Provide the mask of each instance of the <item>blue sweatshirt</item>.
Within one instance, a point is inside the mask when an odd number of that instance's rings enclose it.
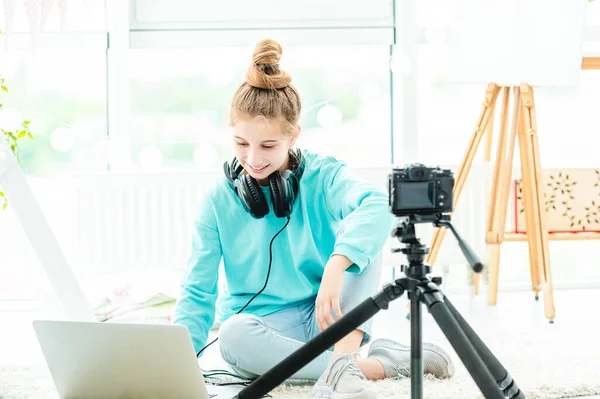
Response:
[[[327,261],[334,254],[344,255],[354,263],[346,271],[359,274],[380,253],[396,220],[388,209],[388,194],[378,187],[353,177],[347,166],[335,158],[303,151],[305,166],[288,226],[277,236],[272,247],[272,265],[267,288],[242,312],[263,316],[284,308],[296,305],[316,297]],[[269,263],[269,244],[274,235],[285,225],[287,218],[277,218],[273,211],[268,186],[261,187],[269,204],[270,212],[263,219],[256,219],[246,212],[228,180],[224,176],[208,191],[198,209],[194,223],[191,255],[181,286],[182,290],[177,302],[173,322],[188,327],[196,352],[205,346],[217,310],[218,319],[221,323],[237,312],[264,286]],[[338,236],[338,228],[343,219],[344,231]],[[223,270],[218,270],[222,259]],[[225,280],[218,283],[219,276]]]

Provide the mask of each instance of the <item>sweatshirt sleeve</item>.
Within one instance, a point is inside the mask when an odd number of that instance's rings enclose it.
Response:
[[[381,252],[390,234],[396,218],[388,209],[389,202],[388,193],[373,184],[368,183],[353,176],[347,166],[340,162],[328,165],[324,175],[324,195],[328,210],[334,218],[343,222],[343,231],[337,238],[332,255],[338,254],[343,255],[350,259],[354,264],[349,267],[347,271],[359,273]]]
[[[206,345],[209,331],[214,322],[216,302],[218,293],[217,287],[219,266],[222,255],[222,250],[213,206],[208,195],[200,206],[194,221],[192,234],[191,251],[187,268],[182,279],[180,296],[177,301],[174,313],[173,324],[179,324],[188,328],[196,353]]]

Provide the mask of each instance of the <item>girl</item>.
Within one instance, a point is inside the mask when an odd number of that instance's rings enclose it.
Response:
[[[345,164],[332,157],[293,149],[301,130],[298,124],[301,108],[300,96],[291,83],[291,76],[279,66],[282,49],[274,40],[263,40],[257,44],[245,81],[234,94],[231,109],[231,121],[235,158],[224,166],[225,177],[211,188],[198,210],[194,226],[191,259],[182,283],[182,292],[176,306],[174,322],[187,327],[198,355],[202,353],[218,307],[220,349],[222,356],[236,374],[253,379],[267,371],[378,290],[381,267],[380,253],[396,220],[388,210],[387,193],[352,176]],[[409,376],[411,348],[389,340],[378,340],[372,343],[367,359],[359,359],[357,351],[371,339],[372,320],[369,320],[295,374],[293,378],[317,380],[312,393],[320,397],[375,397],[371,381],[400,375]],[[424,372],[447,378],[453,374],[453,366],[448,356],[439,347],[424,344]],[[217,283],[222,259],[225,283],[217,298]]]

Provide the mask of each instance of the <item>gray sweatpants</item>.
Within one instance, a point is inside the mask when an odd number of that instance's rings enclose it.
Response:
[[[254,378],[261,375],[298,349],[304,344],[320,333],[315,316],[315,297],[300,305],[284,309],[263,317],[259,317],[249,314],[234,315],[224,322],[219,331],[220,350],[223,358],[230,366],[233,372],[247,378]],[[340,302],[341,312],[345,315],[368,297],[376,293],[380,282],[382,264],[380,255],[359,274],[345,272]],[[291,377],[295,379],[317,380],[326,369],[332,352],[327,350]],[[358,328],[364,332],[363,345],[371,339],[372,318]]]

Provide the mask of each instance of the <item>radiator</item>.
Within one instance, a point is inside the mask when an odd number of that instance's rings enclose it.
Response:
[[[191,231],[195,207],[208,186],[223,174],[218,172],[170,173],[165,172],[125,174],[111,172],[103,174],[82,174],[74,177],[74,194],[73,208],[74,234],[73,251],[77,268],[104,272],[156,268],[184,269],[189,254]],[[482,259],[486,261],[485,225],[493,165],[473,165],[452,220],[456,228]],[[466,262],[453,236],[448,231],[435,264],[458,264]],[[387,188],[387,178],[391,167],[358,168],[354,171],[362,178]],[[383,252],[384,266],[397,266],[405,262],[404,255],[391,253],[391,249],[401,243],[391,236]],[[417,232],[423,243],[429,244],[433,231],[432,225],[417,225]]]
[[[180,269],[185,267],[189,251],[192,224],[196,205],[209,184],[217,175],[209,173],[160,173],[125,174],[113,173],[74,176],[74,241],[73,250],[77,267],[105,272],[109,271],[156,268],[171,268]]]

